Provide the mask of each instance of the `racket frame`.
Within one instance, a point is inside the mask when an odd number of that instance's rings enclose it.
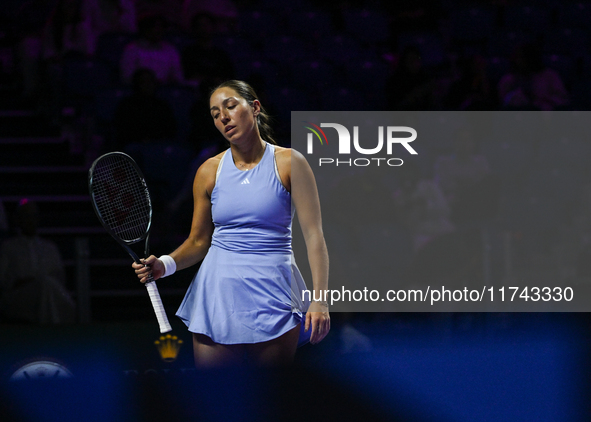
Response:
[[[115,240],[122,246],[137,264],[142,264],[138,255],[131,249],[130,245],[138,243],[144,240],[144,255],[149,257],[149,238],[152,225],[152,203],[148,188],[143,173],[133,158],[127,154],[120,152],[111,152],[103,155],[96,159],[89,170],[89,177],[88,184],[91,201],[94,210],[103,227],[111,236]],[[120,156],[127,160],[133,167],[140,179],[149,205],[149,214],[147,227],[143,235],[135,239],[129,240],[122,239],[105,221],[96,203],[93,189],[94,179],[94,170],[99,161],[112,156]],[[171,331],[172,329],[168,320],[157,289],[156,283],[150,272],[148,279],[145,283],[147,289],[159,323],[161,333],[165,333]]]

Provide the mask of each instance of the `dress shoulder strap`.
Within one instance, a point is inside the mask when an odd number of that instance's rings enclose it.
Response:
[[[228,148],[223,154],[221,158],[216,171],[215,182],[217,185],[217,180],[221,171],[223,162],[229,150]]]
[[[274,171],[278,181],[282,184],[281,178],[279,173],[275,156],[275,147],[273,144],[267,143],[267,146],[270,147],[270,151],[272,155],[273,164],[274,168]]]

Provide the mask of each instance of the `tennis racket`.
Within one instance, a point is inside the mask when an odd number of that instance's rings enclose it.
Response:
[[[139,257],[129,246],[145,240],[144,256],[149,256],[149,238],[152,216],[152,208],[150,196],[144,177],[136,163],[130,156],[121,152],[110,152],[96,159],[89,170],[89,191],[94,209],[101,223],[106,230],[129,254],[136,263],[141,264]],[[150,274],[148,281],[145,283],[162,333],[168,332],[172,330],[167,317],[155,282]]]

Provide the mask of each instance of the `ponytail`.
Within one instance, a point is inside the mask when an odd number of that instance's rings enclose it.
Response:
[[[272,144],[277,145],[277,142],[273,139],[274,134],[270,122],[272,120],[270,116],[266,113],[261,104],[261,108],[258,116],[257,117],[257,123],[261,137],[264,140]]]

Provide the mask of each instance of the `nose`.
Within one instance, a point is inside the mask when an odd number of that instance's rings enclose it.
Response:
[[[228,113],[225,111],[221,111],[220,114],[221,120],[224,124],[225,123],[230,120]]]

